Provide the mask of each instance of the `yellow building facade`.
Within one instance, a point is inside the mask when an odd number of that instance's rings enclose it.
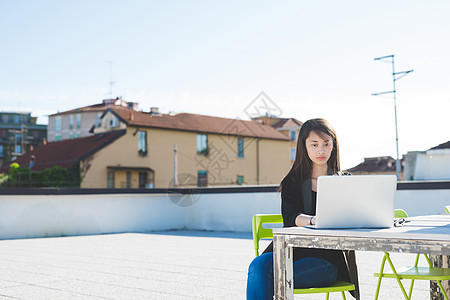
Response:
[[[80,167],[84,171],[81,186],[83,188],[159,188],[209,186],[279,184],[291,167],[290,151],[292,140],[287,136],[268,125],[260,124],[253,121],[245,121],[190,114],[167,115],[146,113],[123,109],[109,109],[103,114],[101,124],[94,132],[99,133],[114,130],[126,130],[121,137],[82,161]]]

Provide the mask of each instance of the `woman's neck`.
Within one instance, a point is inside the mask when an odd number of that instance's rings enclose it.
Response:
[[[311,176],[312,179],[316,179],[320,176],[324,175],[328,175],[328,166],[326,165],[321,166],[315,165],[313,165]]]

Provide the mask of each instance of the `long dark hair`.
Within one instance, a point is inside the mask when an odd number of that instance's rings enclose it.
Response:
[[[281,190],[288,179],[294,176],[296,182],[300,185],[308,178],[310,178],[312,171],[312,162],[308,155],[306,147],[306,140],[309,136],[311,131],[313,131],[318,135],[324,139],[326,134],[331,137],[333,142],[333,149],[330,157],[327,163],[328,167],[328,173],[335,174],[340,171],[339,147],[336,133],[327,120],[319,118],[306,121],[301,127],[297,141],[296,156],[293,165],[288,173],[282,181],[280,185]]]

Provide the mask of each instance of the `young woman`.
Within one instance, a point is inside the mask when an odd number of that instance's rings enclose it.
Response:
[[[305,122],[302,126],[298,137],[296,158],[291,169],[282,181],[280,186],[281,192],[281,205],[284,227],[315,225],[317,178],[323,175],[340,175],[339,150],[336,134],[327,121],[323,119],[313,119]],[[356,289],[351,294],[359,300],[359,292],[357,270],[354,251],[347,251],[305,248],[294,248],[294,288],[318,287],[331,285],[335,280],[350,281],[355,284]],[[252,261],[249,268],[247,286],[247,299],[261,300],[266,299],[273,299],[274,290],[273,283],[273,247],[272,242],[263,253]]]

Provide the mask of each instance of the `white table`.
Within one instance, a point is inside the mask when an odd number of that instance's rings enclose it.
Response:
[[[293,247],[300,247],[345,250],[415,253],[424,253],[432,255],[439,255],[450,256],[450,215],[435,215],[409,218],[410,222],[406,223],[401,227],[394,227],[387,229],[347,229],[325,230],[302,227],[279,228],[273,230],[274,236],[274,285],[275,299],[279,300],[286,299],[293,299]]]

